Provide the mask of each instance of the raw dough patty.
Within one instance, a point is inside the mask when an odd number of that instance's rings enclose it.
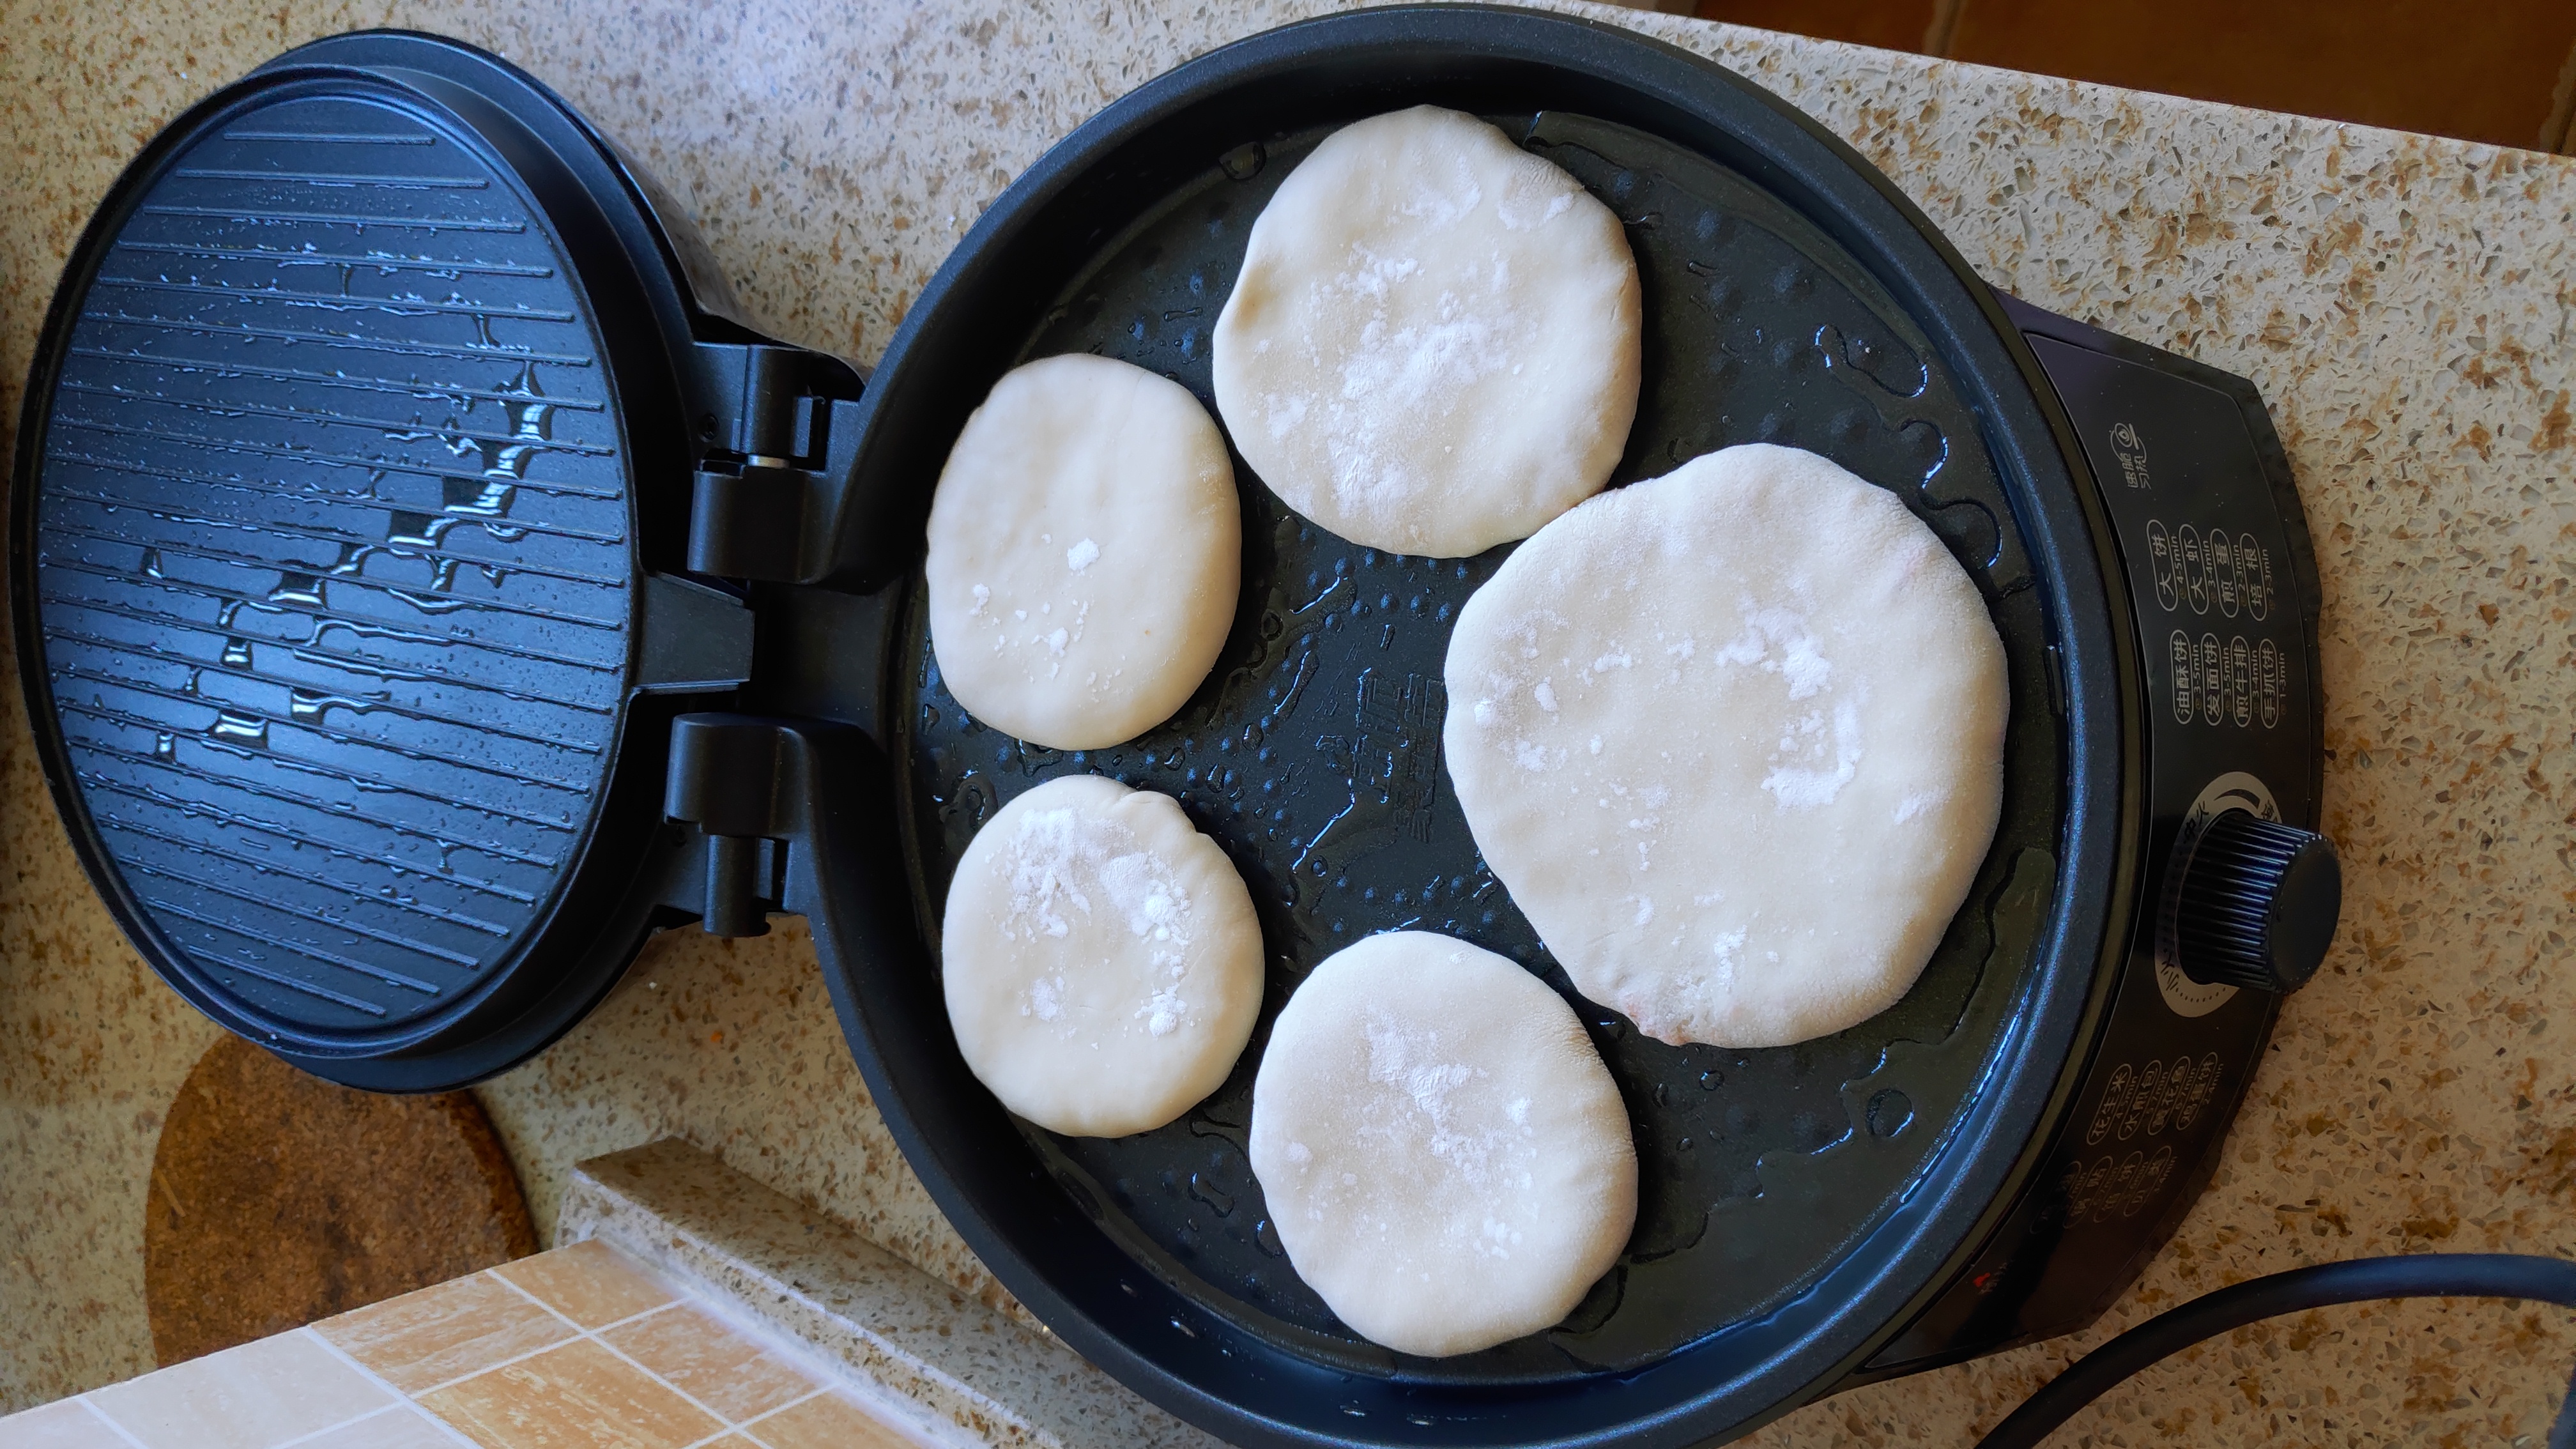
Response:
[[[1410,1354],[1467,1353],[1544,1329],[1562,1319],[1622,1252],[1636,1217],[1636,1160],[1627,1115],[1611,1077],[1566,1001],[1510,960],[1440,934],[1397,931],[1370,937],[1326,959],[1297,990],[1275,1022],[1255,1084],[1248,1154],[1293,1267],[1347,1325],[1372,1340]]]
[[[1426,106],[1356,122],[1326,139],[1281,186],[1252,227],[1244,266],[1212,335],[1217,406],[1243,456],[1292,509],[1353,543],[1400,553],[1462,557],[1528,534],[1601,487],[1620,457],[1636,409],[1640,374],[1640,292],[1635,263],[1617,218],[1566,173],[1472,116]]]
[[[1098,749],[1130,739],[1171,716],[1207,675],[1231,626],[1240,582],[1240,509],[1224,439],[1197,400],[1180,385],[1122,361],[1075,353],[1025,364],[1004,376],[968,421],[946,462],[930,511],[926,567],[933,652],[950,691],[972,716],[1013,735],[1056,750]]]
[[[1171,1121],[1222,1083],[1250,1037],[1263,992],[1262,941],[1247,890],[1222,850],[1196,830],[1171,798],[1091,775],[1043,782],[1010,802],[980,829],[960,859],[944,908],[942,979],[949,1019],[970,1069],[1013,1113],[1067,1135],[1115,1136],[1148,1130]]]
[[[2002,646],[1978,590],[1935,535],[1892,495],[1805,451],[1757,444],[1727,449],[1587,502],[1530,539],[1463,608],[1447,654],[1444,753],[1476,844],[1582,994],[1624,1013],[1657,1039],[1738,1047],[1782,1045],[1844,1030],[1896,1002],[1917,978],[1967,893],[1997,827],[2008,694]]]

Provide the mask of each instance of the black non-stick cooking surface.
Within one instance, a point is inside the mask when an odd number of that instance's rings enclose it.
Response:
[[[2103,964],[2134,887],[2137,688],[2123,600],[2105,587],[2109,539],[2054,398],[1985,286],[1867,163],[1766,93],[1703,61],[1612,27],[1518,10],[1423,6],[1355,12],[1292,26],[1210,53],[1120,99],[1033,166],[985,212],[912,306],[858,404],[855,468],[824,587],[768,595],[754,708],[851,722],[798,734],[793,770],[824,783],[787,873],[789,907],[806,912],[845,1033],[895,1141],[966,1242],[1069,1345],[1169,1410],[1245,1444],[1679,1445],[1741,1431],[1828,1389],[1896,1332],[1970,1253],[2031,1173],[2102,1002]],[[1079,757],[1033,752],[964,718],[937,681],[917,594],[923,518],[942,462],[972,406],[1015,361],[1076,347],[1133,358],[1207,394],[1207,339],[1260,202],[1330,127],[1423,102],[1491,116],[1585,180],[1630,222],[1650,314],[1645,403],[1621,477],[1642,478],[1723,443],[1769,437],[1820,449],[1901,495],[1947,537],[1990,598],[2013,672],[2006,819],[1968,908],[1910,1000],[1852,1034],[1775,1052],[1682,1051],[1639,1040],[1597,1010],[1590,1020],[1636,1116],[1646,1201],[1627,1263],[1558,1331],[1455,1360],[1398,1359],[1343,1332],[1263,1242],[1263,1202],[1239,1152],[1257,1054],[1182,1124],[1116,1143],[1056,1139],[1015,1124],[964,1067],[946,1022],[936,976],[938,913],[952,861],[997,803],[1049,774],[1096,769],[1174,794],[1241,867],[1263,915],[1274,1009],[1321,955],[1367,932],[1407,923],[1458,931],[1564,983],[1477,861],[1436,755],[1447,619],[1497,563],[1376,557],[1297,523],[1243,470],[1247,589],[1213,678],[1171,723],[1128,747]]]
[[[895,711],[924,922],[936,922],[954,860],[998,806],[1042,779],[1090,771],[1173,795],[1239,866],[1259,910],[1272,969],[1260,1028],[1227,1085],[1169,1127],[1120,1139],[1083,1139],[1021,1127],[1072,1198],[1149,1269],[1235,1323],[1305,1357],[1364,1372],[1460,1382],[1532,1381],[1641,1366],[1793,1296],[1907,1191],[1981,1078],[2014,1009],[2055,876],[2064,764],[2048,680],[2049,631],[2018,528],[1972,415],[1920,328],[1821,230],[1735,174],[1661,139],[1575,114],[1489,116],[1521,144],[1570,171],[1625,220],[1645,291],[1645,363],[1641,409],[1614,484],[1652,476],[1727,444],[1768,441],[1814,449],[1896,494],[1942,536],[1985,594],[2009,656],[2014,700],[2002,825],[1973,893],[1920,982],[1899,1006],[1847,1032],[1793,1047],[1749,1051],[1663,1045],[1579,997],[1477,853],[1440,759],[1443,660],[1456,611],[1511,550],[1456,561],[1395,556],[1354,546],[1290,513],[1237,458],[1247,549],[1242,613],[1209,681],[1168,724],[1115,749],[1063,754],[1027,744],[973,721],[939,681],[918,596],[898,637],[902,693]],[[1458,1359],[1402,1359],[1346,1330],[1286,1262],[1243,1151],[1254,1077],[1274,1014],[1315,963],[1368,933],[1407,927],[1447,932],[1513,957],[1575,1001],[1628,1101],[1641,1165],[1640,1219],[1623,1259],[1564,1324],[1549,1332]],[[1090,350],[1173,376],[1214,410],[1208,341],[1255,216],[1328,125],[1234,151],[1143,211],[1146,219],[1099,249],[1029,334],[1017,360]]]

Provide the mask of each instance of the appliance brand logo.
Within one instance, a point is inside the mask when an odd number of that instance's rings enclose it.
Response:
[[[2109,435],[2115,457],[2127,486],[2134,489],[2150,489],[2152,484],[2146,453],[2139,433],[2132,423],[2124,421],[2113,426]]]

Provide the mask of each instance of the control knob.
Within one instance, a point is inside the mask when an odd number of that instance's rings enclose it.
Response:
[[[2186,864],[2177,899],[2176,964],[2195,981],[2287,993],[2305,984],[2321,962],[2337,928],[2341,890],[2340,866],[2332,843],[2318,833],[2264,819],[2244,809],[2228,809],[2210,819],[2201,831]]]

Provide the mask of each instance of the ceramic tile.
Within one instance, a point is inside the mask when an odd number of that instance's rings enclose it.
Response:
[[[668,1388],[592,1341],[579,1340],[422,1396],[422,1405],[486,1449],[678,1449],[719,1433],[725,1426]]]
[[[875,1388],[868,1400],[924,1438],[1013,1446],[1115,1446],[1119,1449],[1214,1449],[1216,1441],[1141,1400],[1055,1341],[889,1255],[865,1239],[683,1142],[665,1141],[581,1164],[561,1221],[568,1235],[603,1238],[673,1278],[701,1283],[766,1329],[798,1342]],[[783,1434],[834,1410],[827,1404],[784,1419],[774,1431]]]
[[[303,1332],[292,1332],[226,1350],[94,1392],[89,1400],[146,1449],[263,1449],[349,1420],[398,1400]]]
[[[314,1331],[404,1392],[414,1393],[574,1336],[573,1328],[507,1284],[480,1273],[314,1324]]]
[[[594,1329],[671,1302],[674,1296],[604,1244],[584,1243],[523,1259],[493,1270],[586,1329]]]
[[[816,1385],[809,1377],[753,1340],[688,1305],[673,1305],[599,1334],[601,1340],[732,1423],[740,1424],[810,1392]]]
[[[344,1425],[294,1445],[292,1449],[460,1449],[460,1440],[455,1432],[438,1424],[421,1409],[408,1404]]]
[[[873,1412],[847,1397],[835,1392],[816,1395],[748,1425],[746,1432],[765,1449],[920,1449],[922,1441],[893,1427]]]
[[[0,1419],[0,1449],[133,1449],[130,1442],[77,1398],[67,1399]]]

